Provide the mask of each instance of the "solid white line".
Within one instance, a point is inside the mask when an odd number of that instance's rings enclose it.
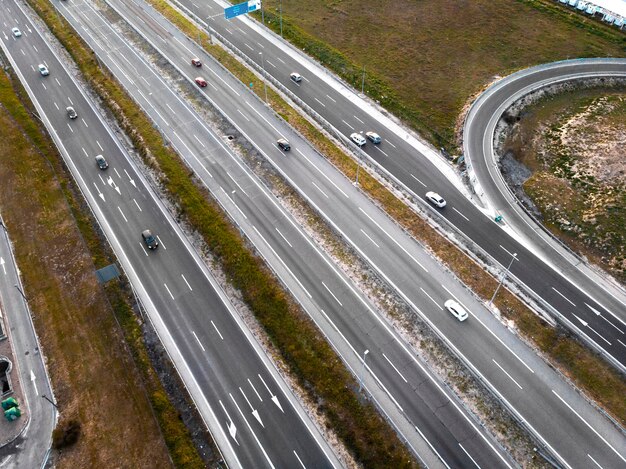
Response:
[[[343,305],[323,281],[322,280],[322,284],[335,300],[339,305],[343,307]]]
[[[567,301],[572,305],[575,307],[577,306],[570,300],[566,297],[560,292],[555,288],[553,286],[552,289]]]
[[[461,444],[460,442],[459,445],[461,448],[470,459],[475,465],[477,467],[480,469],[481,469],[477,462],[474,459]]]
[[[415,176],[412,174],[409,175],[412,177],[423,186],[426,187],[427,187],[426,184],[425,184]]]
[[[326,107],[326,105],[318,99],[314,97],[314,100],[318,102],[318,103],[324,107]]]
[[[512,377],[496,360],[492,358],[492,361],[509,377],[520,389],[521,390],[523,389],[521,385],[514,379]]]
[[[261,397],[254,386],[250,379],[248,378],[247,380],[249,383],[251,387],[254,391],[258,398],[261,402],[263,401]]]
[[[222,340],[223,340],[223,336],[221,334],[219,330],[213,321],[212,319],[211,322],[211,323]]]
[[[421,287],[420,286],[420,290],[436,305],[439,309],[443,311],[443,307],[435,300]]]
[[[192,288],[182,273],[181,276],[184,281],[190,290],[191,291],[193,291]]]
[[[587,323],[587,327],[597,335],[609,345],[613,345],[599,333],[593,328],[588,324]]]
[[[127,223],[128,221],[122,211],[120,207],[119,206],[117,207],[122,216]]]
[[[247,426],[250,432],[253,436],[259,447],[262,451],[265,458],[269,464],[271,468],[275,467],[269,457],[264,448],[258,439],[252,428],[245,417],[231,393],[229,395],[234,404]]]
[[[409,383],[408,382],[406,379],[402,374],[391,361],[384,353],[382,355],[397,373],[404,381],[405,383]]]
[[[169,294],[171,296],[172,300],[176,300],[175,299],[168,287],[164,282],[164,284],[165,288]]]
[[[202,349],[203,353],[204,352],[206,351],[199,339],[194,331],[192,331],[192,333],[196,339],[198,343]]]
[[[245,191],[239,184],[232,176],[230,173],[230,172],[227,171],[227,174],[236,185],[241,191],[244,195],[248,196],[248,195]]]
[[[133,200],[135,203],[140,212],[142,211],[142,210],[136,200],[133,198]]]
[[[362,229],[359,230],[374,244],[377,248],[381,248],[380,247],[366,232]]]
[[[302,461],[294,449],[293,452],[296,457],[300,463],[303,469],[306,469],[306,466],[304,465]]]
[[[349,198],[349,196],[331,180],[329,176],[324,172],[312,161],[302,152],[297,148],[296,149],[301,155],[304,158],[323,176],[339,191],[347,198]]]
[[[293,248],[293,247],[289,241],[286,238],[280,231],[279,229],[275,227],[276,230],[279,234],[290,247]]]
[[[552,389],[552,393],[556,396],[583,422],[617,455],[620,459],[626,463],[626,459],[611,445],[607,442],[605,438],[600,435],[593,427],[574,410],[562,397],[553,390]]]
[[[430,442],[416,425],[414,425],[414,427],[421,437],[428,445],[435,454],[439,459],[445,466],[448,469],[450,469],[450,467],[441,456],[439,453],[435,448]]]
[[[327,198],[329,198],[327,194],[313,181],[311,181],[314,186]]]
[[[616,329],[622,334],[624,334],[624,332],[610,321],[596,309],[585,302],[585,305],[595,313],[595,314],[603,319],[609,324]]]
[[[455,211],[467,221],[469,222],[469,219],[462,213],[454,207],[451,208]]]

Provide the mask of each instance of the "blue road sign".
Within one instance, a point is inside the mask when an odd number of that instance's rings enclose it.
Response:
[[[255,11],[260,9],[261,4],[261,0],[250,0],[224,9],[225,19],[231,19],[237,16]]]

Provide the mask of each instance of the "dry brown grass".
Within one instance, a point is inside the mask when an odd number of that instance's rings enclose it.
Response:
[[[62,420],[75,419],[81,423],[81,435],[77,444],[63,451],[58,458],[58,466],[70,468],[97,467],[118,467],[141,468],[171,467],[170,460],[137,368],[124,344],[124,339],[106,296],[96,280],[91,255],[76,225],[53,166],[46,158],[58,158],[52,146],[40,132],[35,143],[29,137],[39,131],[18,101],[6,76],[2,74],[0,78],[0,142],[0,206],[14,244],[16,256],[34,318],[35,326],[45,354]]]

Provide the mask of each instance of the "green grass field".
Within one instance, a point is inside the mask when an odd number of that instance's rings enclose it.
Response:
[[[308,1],[282,0],[284,36],[342,76],[356,88],[361,89],[362,66],[366,71],[365,86],[367,93],[434,143],[451,148],[455,146],[455,125],[464,105],[497,75],[506,75],[518,69],[541,63],[570,58],[600,56],[623,56],[626,50],[626,35],[548,0],[394,0],[312,0]],[[278,0],[265,0],[265,18],[274,30],[278,31]]]

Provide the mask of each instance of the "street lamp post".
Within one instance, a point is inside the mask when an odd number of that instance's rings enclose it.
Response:
[[[279,14],[280,20],[280,29],[281,39],[283,36],[283,31],[282,14],[282,0],[280,0],[280,16]]]
[[[507,268],[502,276],[498,285],[491,299],[488,304],[488,306],[491,306],[502,284],[512,265],[512,264],[516,259],[517,254],[513,253],[511,260]]]
[[[359,393],[361,392],[363,385],[363,376],[365,372],[365,358],[369,351],[367,348],[363,353],[362,360],[362,371],[359,377]]]
[[[365,72],[365,65],[363,65],[362,78],[362,93],[361,93],[364,97],[364,90]]]
[[[264,87],[265,97],[265,101],[267,105],[268,100],[267,93],[266,76],[264,64],[264,59],[263,52],[258,53],[260,54],[262,58],[263,78]]]

